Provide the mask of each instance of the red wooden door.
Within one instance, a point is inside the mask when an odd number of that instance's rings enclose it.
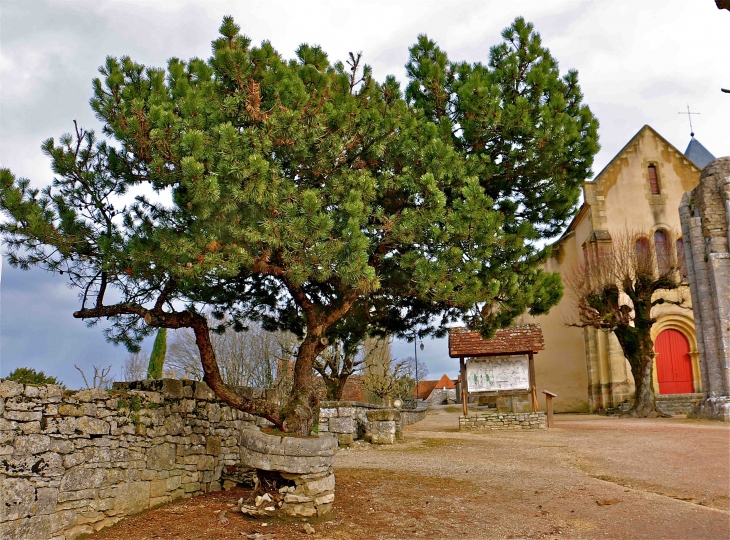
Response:
[[[689,353],[689,344],[685,336],[677,330],[669,329],[661,332],[655,342],[657,377],[659,384],[660,394],[673,394],[690,393],[694,391],[692,368]]]

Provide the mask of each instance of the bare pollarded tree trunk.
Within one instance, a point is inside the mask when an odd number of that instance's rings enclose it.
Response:
[[[663,230],[656,243],[642,232],[622,231],[608,242],[589,248],[586,252],[586,261],[569,271],[564,278],[567,289],[577,302],[576,317],[567,323],[572,326],[594,328],[615,334],[626,358],[630,365],[636,388],[633,406],[629,412],[631,416],[649,417],[658,415],[653,388],[654,349],[650,330],[656,319],[652,316],[652,308],[662,304],[683,305],[682,295],[674,299],[668,298],[668,293],[682,288],[679,270],[682,266],[682,253],[674,254],[668,247],[676,245],[671,234]]]

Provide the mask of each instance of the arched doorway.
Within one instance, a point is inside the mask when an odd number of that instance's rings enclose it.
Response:
[[[660,394],[675,394],[690,393],[694,392],[692,365],[689,353],[690,349],[688,340],[680,331],[672,329],[666,329],[659,333],[655,341],[657,377]]]

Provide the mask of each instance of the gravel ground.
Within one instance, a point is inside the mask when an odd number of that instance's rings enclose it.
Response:
[[[526,432],[463,433],[458,431],[458,414],[442,408],[430,412],[425,421],[406,428],[404,443],[390,447],[364,447],[338,453],[337,468],[369,468],[447,479],[464,484],[463,493],[478,491],[482,500],[457,518],[460,538],[535,537],[725,539],[730,538],[730,426],[718,423],[680,419],[621,419],[587,415],[557,415],[555,429]],[[434,502],[438,505],[450,504],[449,500]]]
[[[360,444],[338,453],[336,464],[337,488],[334,519],[315,525],[315,535],[305,535],[301,524],[272,523],[265,526],[229,511],[230,522],[223,526],[216,518],[215,510],[230,509],[242,493],[210,494],[135,517],[95,537],[100,539],[214,539],[252,538],[257,531],[277,540],[300,538],[343,540],[527,538],[624,539],[730,539],[730,425],[683,419],[618,419],[587,415],[557,415],[554,429],[524,432],[459,433],[457,414],[454,407],[431,410],[424,421],[406,428],[403,441],[391,447]]]

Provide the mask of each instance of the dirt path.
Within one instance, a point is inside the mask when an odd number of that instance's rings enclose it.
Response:
[[[715,423],[673,419],[625,420],[579,415],[559,415],[556,429],[534,432],[459,433],[457,414],[441,410],[430,413],[423,422],[406,428],[404,441],[394,446],[374,447],[363,445],[339,452],[336,463],[337,483],[336,518],[316,526],[315,538],[349,539],[452,538],[459,539],[496,538],[729,539],[730,531],[730,426]],[[256,531],[274,535],[274,539],[305,538],[300,524],[273,524],[266,527],[229,512],[229,524],[218,524],[213,511],[228,508],[241,494],[210,494],[133,518],[94,538],[103,539],[241,539]]]

